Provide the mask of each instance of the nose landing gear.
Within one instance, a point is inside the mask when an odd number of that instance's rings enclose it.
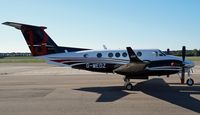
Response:
[[[188,86],[192,86],[194,84],[194,80],[191,78],[189,78],[189,80],[188,78],[186,82]]]
[[[194,84],[194,80],[190,77],[192,77],[190,73],[190,69],[188,72],[188,78],[186,82],[188,86],[192,86]]]
[[[193,86],[194,84],[194,80],[190,77],[192,77],[190,71],[190,70],[186,73],[188,73],[188,78],[186,82],[187,85],[189,86]],[[181,77],[181,83],[184,84],[185,80],[184,82],[184,77]],[[183,74],[183,76],[184,76],[184,75]]]

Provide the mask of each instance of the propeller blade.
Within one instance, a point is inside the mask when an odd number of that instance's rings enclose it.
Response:
[[[170,55],[170,49],[168,47],[167,51],[167,55]]]
[[[185,69],[183,65],[181,73],[181,83],[184,84],[185,76]]]
[[[182,48],[182,58],[184,64],[186,53],[186,47],[184,45]]]
[[[181,77],[181,83],[184,84],[185,76],[185,62],[184,64],[186,53],[186,47],[184,45],[182,48],[182,64]]]

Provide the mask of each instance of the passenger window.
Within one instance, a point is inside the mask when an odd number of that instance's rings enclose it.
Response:
[[[89,55],[88,54],[84,54],[83,56],[84,58],[88,58]]]
[[[101,53],[97,53],[97,57],[100,58],[102,57],[102,54]]]
[[[138,51],[137,54],[138,57],[142,56],[142,52]]]
[[[116,57],[120,57],[120,53],[118,51],[115,55]]]
[[[112,58],[113,57],[113,53],[108,53],[108,57]]]
[[[122,54],[123,57],[127,57],[127,53],[125,52],[123,53]]]

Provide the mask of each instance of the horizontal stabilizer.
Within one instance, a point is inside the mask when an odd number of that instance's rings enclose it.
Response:
[[[21,27],[24,26],[31,27],[32,28],[36,28],[34,29],[38,28],[43,29],[47,29],[47,27],[41,26],[36,26],[24,24],[20,23],[10,22],[6,22],[2,23],[2,24],[14,27],[17,29],[20,29],[21,31]]]

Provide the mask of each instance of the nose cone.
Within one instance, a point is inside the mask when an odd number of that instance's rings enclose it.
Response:
[[[195,65],[192,61],[186,60],[185,59],[184,65],[185,63],[185,67],[189,68],[193,68]]]

